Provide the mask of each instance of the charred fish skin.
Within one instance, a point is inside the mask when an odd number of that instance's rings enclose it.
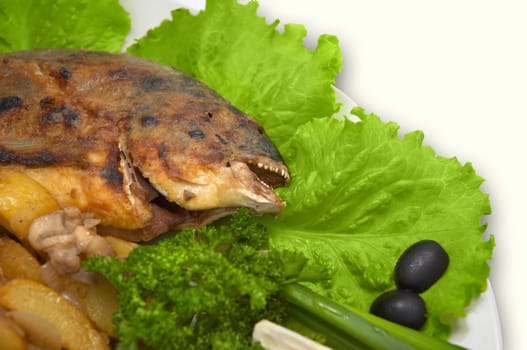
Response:
[[[250,207],[257,213],[278,213],[285,205],[272,189],[289,182],[288,172],[278,151],[259,124],[236,108],[206,85],[170,67],[126,54],[64,49],[39,49],[0,54],[0,167],[12,167],[26,172],[50,191],[62,207],[71,206],[94,213],[103,226],[130,233],[134,239],[147,239],[171,227],[197,227],[239,207]],[[169,212],[150,202],[154,196],[151,185],[178,208]]]

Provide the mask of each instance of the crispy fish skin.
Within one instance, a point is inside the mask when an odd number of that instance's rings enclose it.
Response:
[[[0,54],[0,166],[22,170],[41,184],[55,197],[61,207],[74,206],[93,213],[109,231],[133,240],[148,240],[172,227],[195,227],[220,217],[238,207],[248,207],[259,213],[276,213],[285,205],[273,191],[274,187],[285,185],[289,179],[288,171],[278,152],[261,127],[251,118],[239,111],[206,85],[172,68],[125,54],[63,49],[40,49]],[[174,204],[170,210],[151,202],[156,194],[152,187]]]

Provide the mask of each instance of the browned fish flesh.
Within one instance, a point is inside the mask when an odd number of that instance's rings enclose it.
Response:
[[[285,206],[273,189],[289,182],[289,174],[278,151],[259,124],[237,109],[206,85],[170,67],[125,54],[63,49],[40,49],[0,54],[0,166],[23,171],[47,189],[63,208],[72,206],[91,213],[101,222],[98,232],[117,235],[133,241],[148,240],[171,228],[197,227],[233,212],[238,207],[249,207],[256,213],[277,213]]]

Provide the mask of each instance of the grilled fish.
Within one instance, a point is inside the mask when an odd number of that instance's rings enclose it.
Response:
[[[288,183],[289,173],[278,151],[259,124],[237,109],[206,85],[170,67],[126,54],[64,49],[39,49],[0,54],[0,166],[21,170],[46,188],[62,207],[74,207],[93,214],[100,222],[99,232],[123,237],[135,241],[149,240],[171,228],[197,227],[229,214],[239,207],[249,207],[256,213],[277,213],[285,206],[273,189]]]

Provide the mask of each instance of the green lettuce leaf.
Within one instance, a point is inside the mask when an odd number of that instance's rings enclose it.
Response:
[[[314,261],[319,261],[330,268],[334,276],[330,281],[309,285],[314,290],[335,300],[367,311],[373,300],[383,292],[396,288],[393,279],[393,269],[400,254],[413,243],[422,239],[434,239],[444,247],[450,256],[450,265],[444,276],[422,295],[428,305],[428,320],[424,332],[444,339],[449,335],[452,318],[464,315],[464,309],[472,299],[485,289],[489,268],[487,262],[491,257],[494,242],[493,237],[484,242],[485,226],[480,223],[483,215],[490,213],[489,198],[479,188],[483,179],[477,176],[470,164],[461,165],[455,158],[438,157],[431,148],[422,146],[423,134],[417,131],[399,138],[397,124],[383,122],[373,114],[366,114],[360,109],[354,109],[353,113],[360,118],[359,122],[329,118],[314,120],[300,127],[290,141],[282,147],[284,156],[293,176],[290,186],[278,190],[288,205],[278,218],[264,217],[260,219],[271,231],[272,245],[277,248],[300,251]]]
[[[311,119],[332,115],[338,108],[335,99],[335,92],[332,88],[336,74],[341,70],[341,55],[336,36],[320,35],[317,48],[311,52],[301,43],[307,32],[303,25],[286,24],[282,34],[277,30],[278,20],[268,25],[265,18],[257,16],[258,3],[253,1],[246,5],[238,4],[236,0],[220,1],[208,1],[205,10],[194,16],[185,9],[179,9],[172,12],[172,21],[165,21],[127,49],[129,53],[170,65],[208,84],[238,108],[261,122],[265,121],[266,132],[275,141],[280,144],[293,134],[298,126]]]
[[[0,52],[37,48],[80,48],[118,52],[122,47],[126,36],[130,29],[130,19],[128,13],[122,8],[117,0],[60,0],[52,1],[30,0],[0,0]]]

